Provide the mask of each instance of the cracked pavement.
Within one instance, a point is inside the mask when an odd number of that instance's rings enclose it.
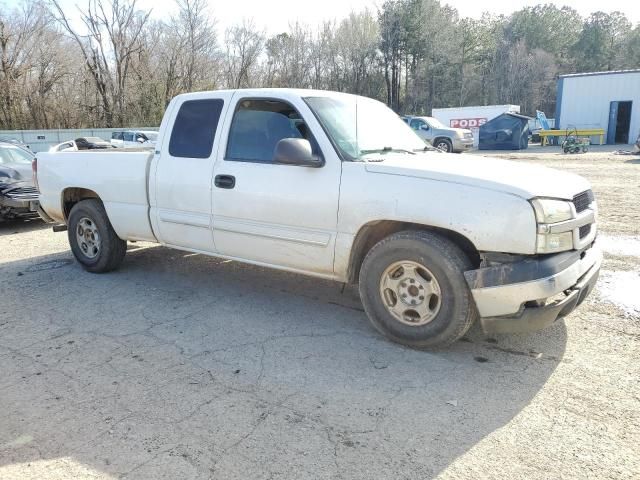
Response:
[[[640,321],[592,295],[580,309],[548,330],[530,335],[485,337],[476,325],[463,341],[446,350],[425,352],[407,349],[384,340],[369,326],[354,288],[329,282],[145,244],[132,244],[121,270],[105,275],[86,274],[72,259],[64,233],[55,234],[40,221],[0,223],[0,479],[82,478],[173,479],[286,479],[567,478],[632,478],[640,476],[639,351]]]

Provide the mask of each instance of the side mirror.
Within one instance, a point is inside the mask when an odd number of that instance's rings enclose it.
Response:
[[[141,137],[138,137],[137,140],[137,142],[141,143],[145,143],[145,139]]]
[[[430,127],[429,126],[429,125],[424,124],[420,126],[420,129],[423,130],[428,131]]]
[[[283,138],[276,145],[274,155],[274,163],[278,164],[302,166],[316,168],[324,166],[324,160],[313,154],[311,145],[309,141],[305,139],[293,138]]]

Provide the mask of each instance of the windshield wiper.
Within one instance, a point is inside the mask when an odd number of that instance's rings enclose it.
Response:
[[[410,150],[399,148],[388,147],[384,147],[379,149],[361,150],[359,154],[364,155],[374,153],[386,153],[390,152],[399,153],[405,153],[413,155],[415,155],[415,152]]]

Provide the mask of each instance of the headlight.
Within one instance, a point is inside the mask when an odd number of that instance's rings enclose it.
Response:
[[[567,201],[554,199],[537,198],[530,201],[534,209],[537,225],[536,252],[542,254],[547,254],[565,251],[573,249],[573,233],[570,228],[569,231],[559,231],[551,228],[556,224],[573,219],[573,212],[571,203]]]
[[[463,139],[465,138],[465,132],[462,130],[458,130],[457,133],[458,138]]]
[[[13,183],[14,183],[14,180],[8,177],[0,177],[0,190],[1,190],[8,187]]]
[[[545,254],[565,251],[573,249],[573,234],[570,230],[569,232],[540,234],[537,235],[536,249],[538,253]]]
[[[545,199],[538,198],[531,201],[534,209],[537,222],[543,224],[560,222],[570,220],[572,217],[571,203],[563,200]]]

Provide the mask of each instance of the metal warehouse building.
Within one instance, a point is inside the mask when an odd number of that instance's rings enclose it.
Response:
[[[606,131],[606,143],[610,144],[621,143],[634,143],[640,130],[640,69],[634,70],[586,73],[559,76],[557,88],[556,125],[561,130],[574,127],[583,129],[600,128]]]

